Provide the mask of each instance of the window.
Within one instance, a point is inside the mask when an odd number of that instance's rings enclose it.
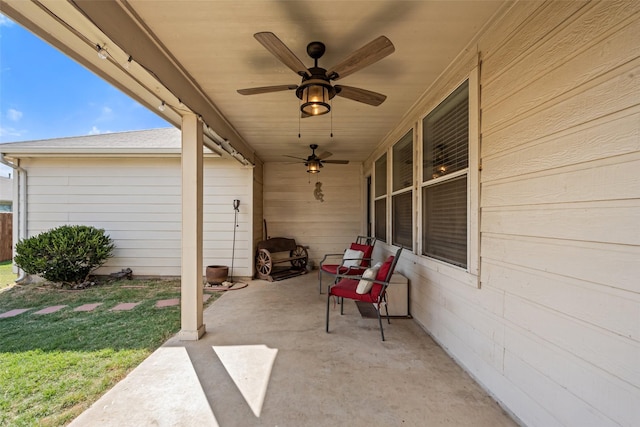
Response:
[[[387,155],[385,154],[375,161],[374,169],[375,177],[374,193],[375,195],[374,208],[375,220],[375,237],[380,240],[386,242],[387,200]]]
[[[467,250],[467,199],[466,194],[467,182],[466,175],[454,179],[446,180],[437,184],[423,188],[423,214],[425,216],[423,254],[466,268]]]
[[[386,242],[386,196],[384,199],[380,199],[375,201],[375,237],[379,240]]]
[[[393,178],[392,187],[393,191],[392,196],[392,244],[412,248],[413,237],[412,233],[413,225],[413,194],[412,190],[413,180],[413,130],[411,130],[399,141],[393,146],[392,155],[392,170]]]
[[[375,162],[375,197],[385,196],[387,192],[387,155],[385,154]]]
[[[401,194],[394,195],[392,199],[393,239],[393,244],[396,245],[408,248],[412,248],[412,192],[409,191]]]
[[[422,254],[467,269],[468,261],[467,249],[468,235],[469,130],[469,81],[466,81],[423,119],[422,232]]]

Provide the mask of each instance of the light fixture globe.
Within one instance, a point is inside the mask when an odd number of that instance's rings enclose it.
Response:
[[[301,113],[311,116],[316,116],[325,114],[329,112],[331,108],[328,102],[335,96],[336,91],[327,80],[313,77],[303,81],[303,83],[297,88],[296,93],[297,97],[302,101],[301,108]]]
[[[322,166],[319,160],[311,160],[306,163],[307,168],[307,172],[312,174],[319,173]]]

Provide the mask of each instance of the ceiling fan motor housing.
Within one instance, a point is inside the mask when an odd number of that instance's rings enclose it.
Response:
[[[318,173],[320,168],[324,167],[321,160],[316,156],[315,151],[319,146],[316,144],[311,144],[310,147],[312,150],[312,154],[308,157],[306,163],[305,161],[305,166],[307,166],[307,173]]]

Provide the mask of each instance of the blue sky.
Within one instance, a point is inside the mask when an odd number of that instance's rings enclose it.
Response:
[[[0,143],[43,139],[165,127],[172,126],[156,114],[144,107],[19,25],[0,14]],[[6,176],[10,169],[0,164],[0,176]]]

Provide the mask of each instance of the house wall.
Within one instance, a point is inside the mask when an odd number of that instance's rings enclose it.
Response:
[[[12,202],[13,196],[13,181],[10,177],[0,176],[0,212],[6,212],[11,211]]]
[[[116,244],[114,256],[96,273],[106,274],[130,267],[136,275],[180,276],[181,254],[181,186],[180,158],[24,158],[20,165],[28,171],[28,235],[32,236],[58,226],[68,224],[83,224],[103,228]],[[216,158],[204,158],[204,265],[231,265],[234,225],[233,199],[241,199],[236,235],[234,269],[234,276],[250,276],[253,256],[251,248],[252,206],[252,169],[239,166],[236,161]]]
[[[254,254],[259,241],[264,240],[264,226],[263,228],[264,210],[263,206],[264,200],[264,163],[256,159],[256,164],[253,173],[253,236],[251,250]]]
[[[460,83],[476,64],[476,49],[482,58],[480,78],[481,120],[480,225],[479,278],[447,265],[405,251],[397,269],[410,279],[411,312],[415,319],[473,376],[526,426],[640,426],[640,1],[607,1],[603,2],[518,2],[491,25],[473,46],[458,59],[365,164],[365,171],[371,171],[373,161]],[[387,245],[377,245],[378,257],[390,252]]]
[[[319,174],[308,174],[303,164],[295,165],[284,163],[266,163],[264,169],[264,212],[269,236],[295,238],[297,244],[308,246],[309,259],[314,261],[316,268],[325,253],[340,253],[365,229],[364,208],[364,181],[362,177],[362,166],[359,162],[345,165],[326,165]],[[320,182],[324,201],[317,200],[314,195],[317,182]]]

